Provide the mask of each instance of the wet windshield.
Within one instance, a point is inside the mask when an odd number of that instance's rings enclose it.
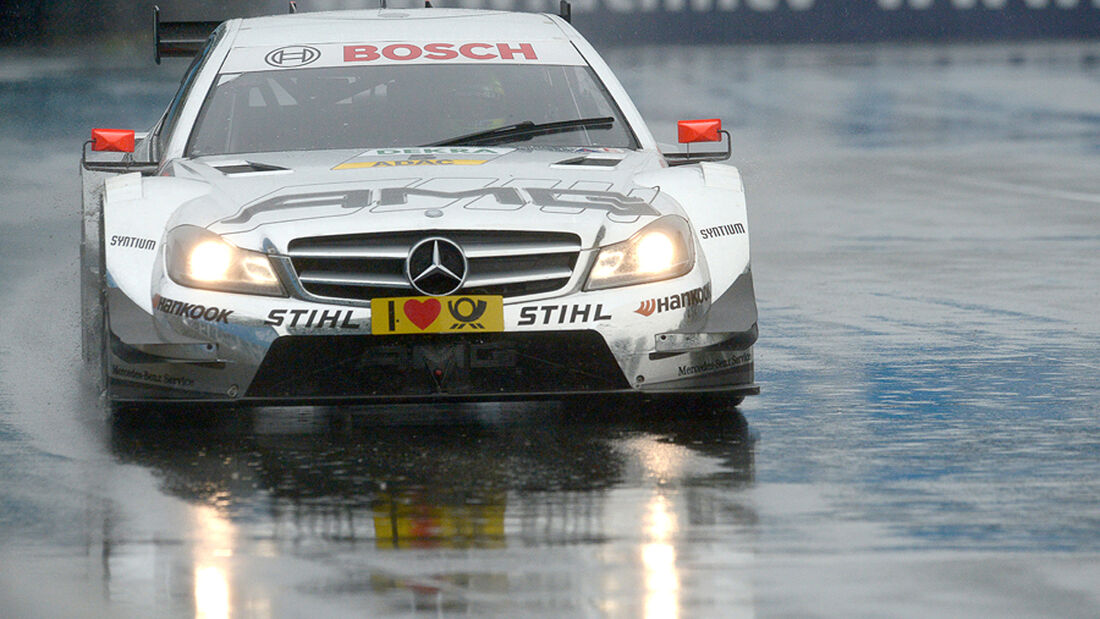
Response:
[[[501,138],[518,145],[586,146],[636,148],[636,142],[616,105],[590,69],[581,66],[486,64],[432,65],[322,68],[255,72],[223,75],[204,104],[188,147],[188,156],[296,150],[414,146],[445,142],[460,137],[520,123],[567,123],[580,119],[611,117],[613,123],[581,124],[558,130]]]

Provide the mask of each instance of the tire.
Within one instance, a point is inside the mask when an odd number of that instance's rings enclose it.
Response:
[[[735,410],[744,400],[745,396],[721,392],[689,393],[681,393],[654,395],[649,398],[650,407],[681,411],[688,413],[698,413],[722,410]]]
[[[81,250],[80,258],[82,351],[85,373],[93,392],[102,398],[107,395],[108,382],[107,377],[108,349],[107,327],[108,321],[105,290],[105,260],[103,238],[102,198],[98,193],[91,196],[85,195],[82,211]]]

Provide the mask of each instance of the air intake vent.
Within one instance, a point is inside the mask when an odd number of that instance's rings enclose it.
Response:
[[[249,173],[266,172],[282,172],[289,171],[287,168],[266,164],[243,161],[239,162],[229,162],[211,166],[226,175],[236,175]]]
[[[468,260],[468,271],[464,285],[457,293],[497,295],[511,297],[549,292],[567,286],[576,265],[580,250],[580,237],[569,233],[482,231],[441,231],[435,230],[379,234],[364,234],[301,238],[290,242],[288,252],[301,285],[310,295],[336,300],[367,301],[375,297],[420,295],[412,287],[405,274],[405,263],[412,247],[425,238],[442,237],[458,243]]]

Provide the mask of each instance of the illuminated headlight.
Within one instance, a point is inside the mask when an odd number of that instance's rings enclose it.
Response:
[[[199,227],[186,225],[175,228],[169,232],[166,245],[166,262],[168,275],[175,282],[183,286],[227,292],[283,297],[287,296],[272,267],[268,256],[259,252],[241,249],[227,242],[218,235]]]
[[[650,224],[625,241],[604,247],[600,251],[590,272],[585,290],[595,290],[662,280],[680,276],[689,272],[694,267],[694,253],[689,224],[683,218],[676,216],[666,216]]]

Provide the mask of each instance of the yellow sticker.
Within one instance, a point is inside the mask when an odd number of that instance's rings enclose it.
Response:
[[[336,170],[390,167],[427,166],[472,166],[484,164],[489,160],[482,159],[407,159],[405,160],[379,161],[367,161],[349,162],[341,164],[332,169]]]
[[[503,319],[503,302],[501,296],[445,296],[431,297],[374,298],[371,302],[371,317],[372,335],[425,333],[499,332],[504,330]]]

